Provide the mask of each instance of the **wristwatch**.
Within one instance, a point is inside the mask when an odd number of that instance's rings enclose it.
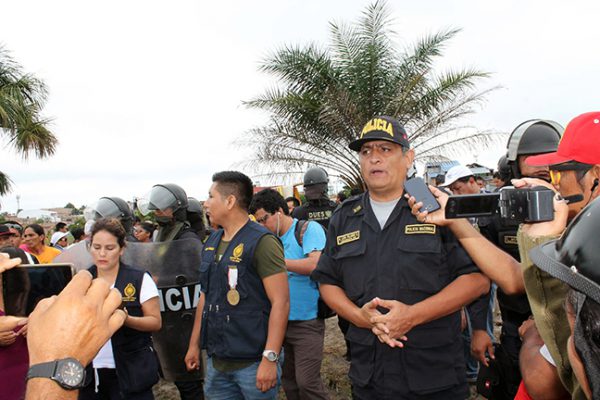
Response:
[[[58,383],[63,388],[67,390],[74,390],[83,387],[85,380],[85,369],[79,361],[73,358],[67,358],[38,364],[36,364],[30,367],[27,375],[27,379],[36,378],[48,378]]]
[[[267,360],[273,362],[277,362],[279,359],[279,354],[276,352],[272,350],[264,350],[262,354]]]

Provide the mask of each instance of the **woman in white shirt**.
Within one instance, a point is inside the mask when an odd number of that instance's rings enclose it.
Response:
[[[122,263],[120,258],[125,249],[125,230],[119,221],[113,217],[96,221],[91,233],[90,251],[95,264],[89,270],[93,276],[105,280],[113,287],[120,291],[123,301],[122,305],[128,316],[124,324],[102,348],[87,370],[89,384],[80,391],[79,398],[84,400],[99,399],[119,400],[124,399],[153,399],[152,387],[158,380],[158,361],[152,345],[151,333],[161,328],[161,320],[157,287],[148,273]]]

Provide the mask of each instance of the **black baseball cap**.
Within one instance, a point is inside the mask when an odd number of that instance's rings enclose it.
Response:
[[[387,116],[377,116],[368,121],[363,128],[358,139],[352,141],[349,145],[350,150],[359,151],[361,147],[366,141],[379,140],[384,140],[398,144],[405,148],[410,148],[407,134],[403,126],[394,118]]]
[[[12,234],[11,233],[9,227],[3,224],[1,224],[0,227],[0,236],[4,236]]]

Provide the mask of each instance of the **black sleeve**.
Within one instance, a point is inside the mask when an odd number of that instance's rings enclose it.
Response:
[[[336,230],[334,221],[338,220],[340,213],[336,213],[332,218],[331,223],[327,231],[325,248],[323,250],[319,259],[317,266],[310,275],[311,280],[319,283],[335,285],[343,289],[343,278],[338,263],[339,262],[332,257],[335,251],[336,241]]]
[[[479,268],[475,264],[454,235],[448,228],[442,228],[441,233],[446,253],[447,261],[452,281],[461,275],[480,272]]]
[[[467,306],[467,309],[473,330],[487,330],[488,307],[490,300],[490,291],[486,295],[482,296]]]
[[[301,206],[294,208],[291,215],[293,219],[294,218],[295,218],[299,220],[308,220],[308,214],[306,210],[306,207],[302,206]]]

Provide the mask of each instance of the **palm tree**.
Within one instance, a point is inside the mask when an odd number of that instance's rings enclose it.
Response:
[[[472,68],[466,68],[438,73],[434,71],[434,61],[442,55],[443,46],[460,31],[454,28],[423,37],[412,48],[400,52],[392,39],[393,33],[388,28],[391,19],[385,1],[377,1],[366,9],[357,23],[345,24],[330,23],[332,41],[326,50],[313,43],[305,46],[286,46],[276,51],[261,63],[260,70],[274,76],[279,84],[252,100],[245,102],[246,106],[267,111],[270,115],[268,125],[249,130],[243,144],[255,148],[255,156],[245,164],[267,175],[287,175],[304,170],[307,165],[318,165],[330,171],[350,187],[363,187],[356,154],[347,148],[348,143],[356,138],[366,121],[376,115],[391,115],[403,123],[419,160],[444,159],[466,149],[489,144],[497,139],[496,135],[457,124],[466,116],[474,112],[493,88],[478,91],[475,86],[479,81],[489,77],[488,73]]]
[[[54,134],[48,128],[49,120],[43,118],[40,114],[48,96],[44,83],[30,74],[24,74],[20,65],[13,60],[7,50],[0,46],[0,132],[7,136],[9,145],[26,160],[32,152],[39,158],[44,158],[54,154],[58,141]],[[0,171],[0,196],[11,191],[11,180],[7,175]]]

